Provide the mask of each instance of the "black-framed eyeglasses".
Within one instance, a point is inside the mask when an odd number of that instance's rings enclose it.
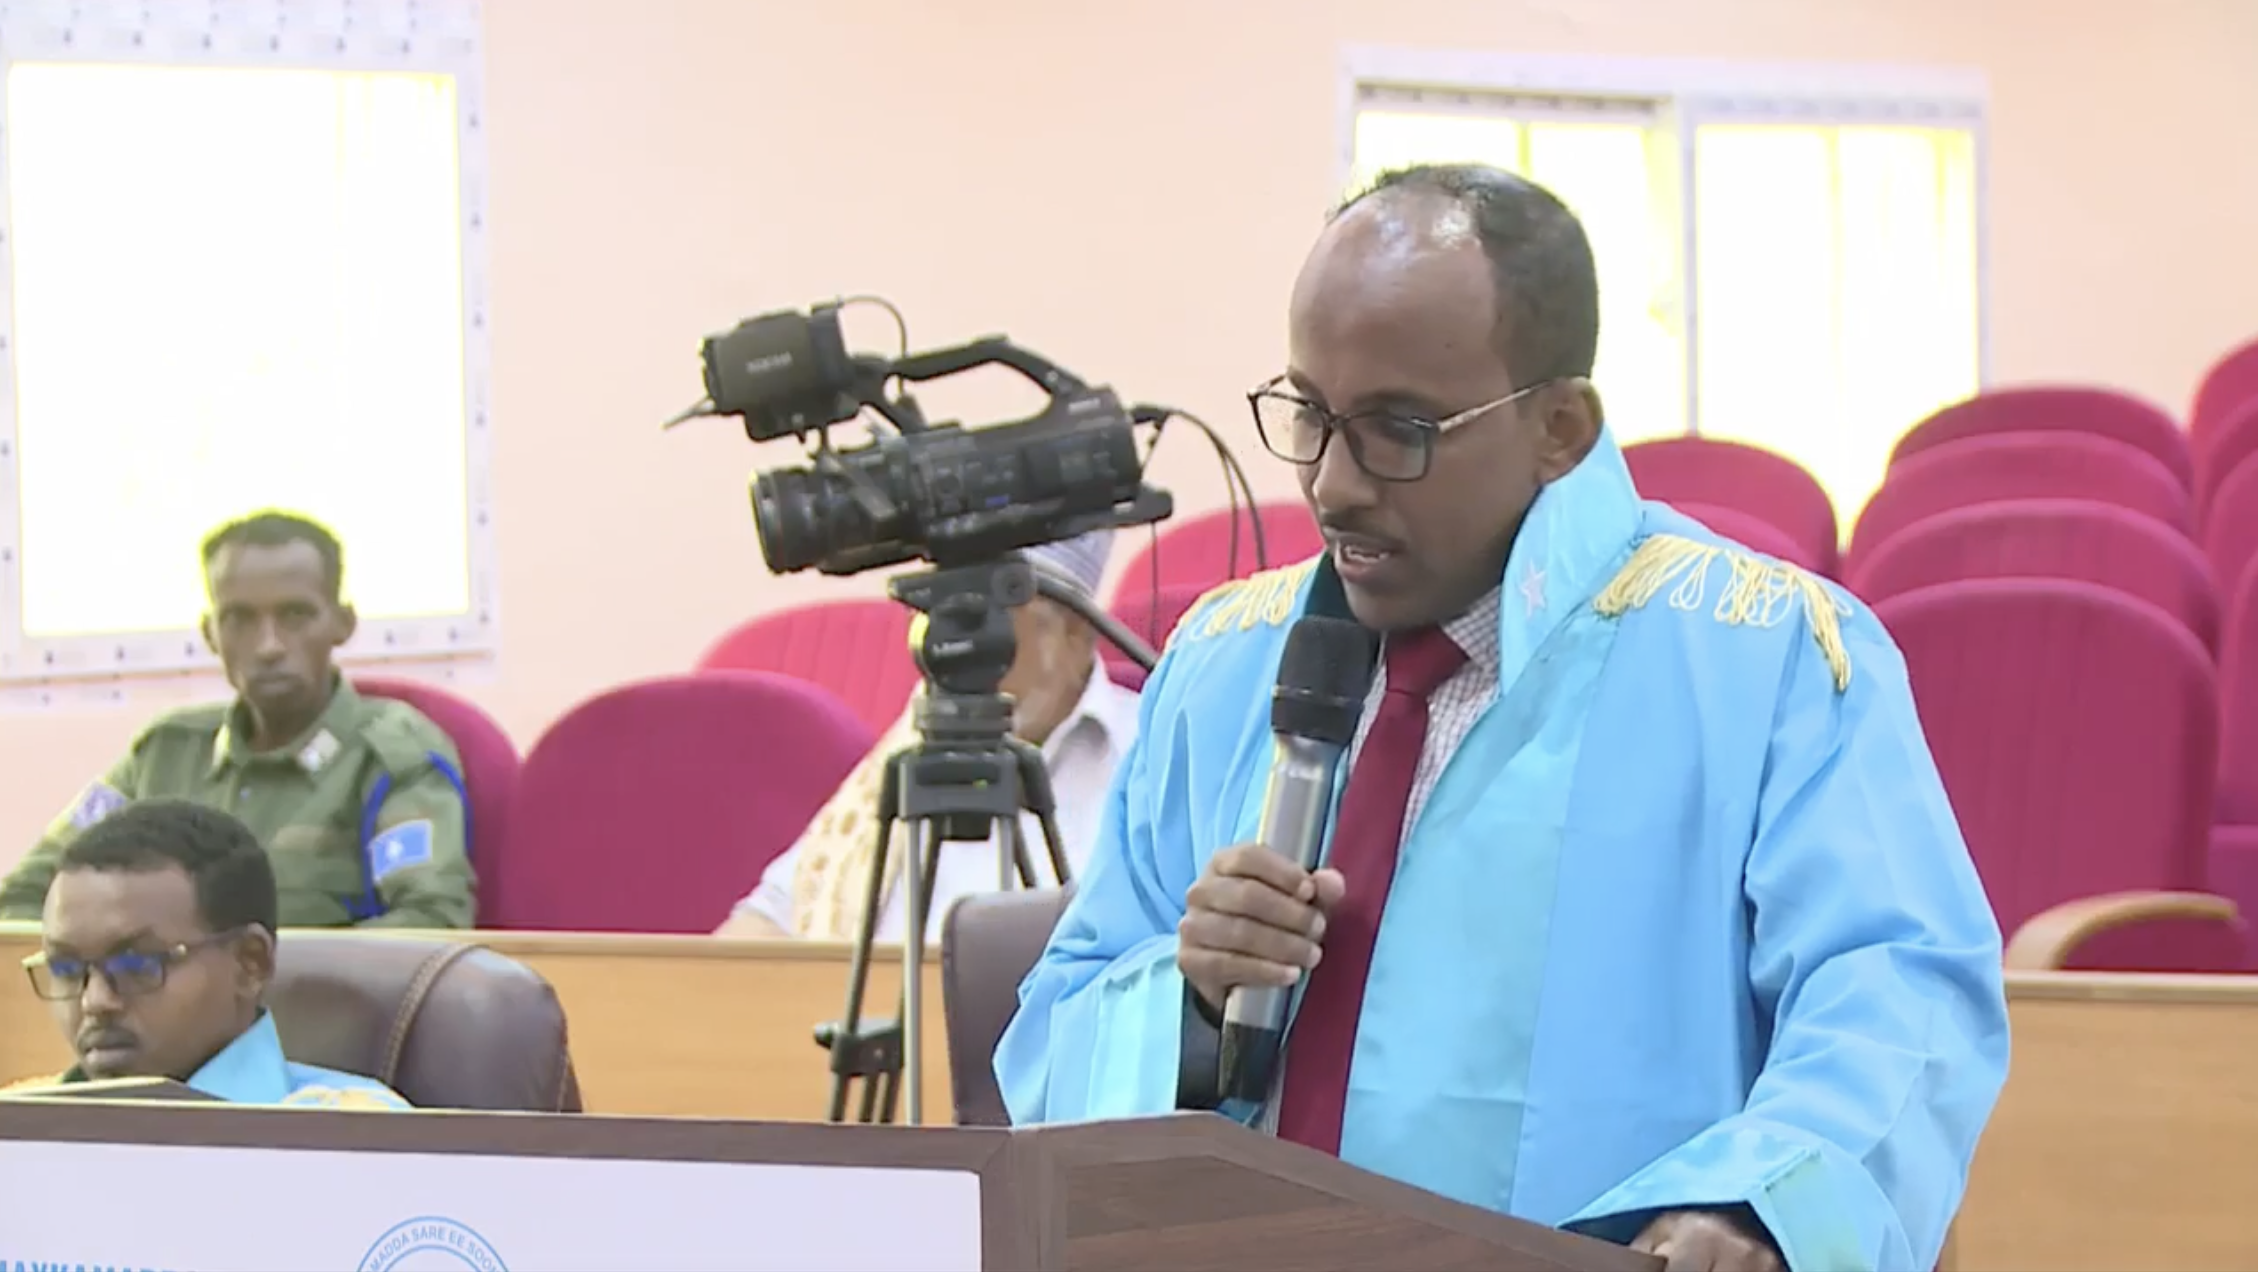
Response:
[[[150,995],[162,989],[171,969],[200,952],[228,941],[240,933],[238,928],[152,951],[121,951],[97,960],[82,960],[39,953],[26,957],[22,963],[36,996],[48,1001],[66,1001],[83,996],[91,977],[98,973],[119,997],[128,999]]]
[[[1549,382],[1537,381],[1504,396],[1435,420],[1400,411],[1378,409],[1339,415],[1290,391],[1286,377],[1278,376],[1248,392],[1248,402],[1264,447],[1278,458],[1301,466],[1319,462],[1334,434],[1345,435],[1352,458],[1363,472],[1380,481],[1411,482],[1423,479],[1431,468],[1435,443],[1443,435],[1496,409],[1521,400]]]

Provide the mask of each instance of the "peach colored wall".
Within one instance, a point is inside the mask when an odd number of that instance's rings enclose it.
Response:
[[[486,0],[503,653],[475,694],[525,743],[575,699],[610,682],[684,667],[727,624],[761,609],[880,585],[765,574],[743,494],[747,469],[789,459],[789,446],[751,447],[724,421],[660,436],[656,424],[698,394],[695,339],[744,315],[851,291],[881,290],[905,308],[915,341],[930,346],[1000,329],[1139,398],[1177,401],[1227,427],[1262,488],[1291,490],[1242,424],[1237,393],[1279,364],[1284,290],[1337,180],[1337,52],[1344,43],[1568,54],[1875,62],[1980,68],[1991,83],[1991,326],[1997,377],[2108,380],[2182,405],[2207,358],[2258,327],[2258,168],[2258,5],[2246,0],[1227,0],[828,0]],[[149,706],[0,717],[0,864],[119,750]],[[1222,486],[1204,449],[1182,436],[1164,446],[1156,477],[1193,510],[1219,504]],[[988,383],[927,395],[927,406],[982,421],[1018,401]]]

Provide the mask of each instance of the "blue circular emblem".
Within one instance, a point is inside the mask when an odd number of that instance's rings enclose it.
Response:
[[[475,1231],[457,1221],[435,1216],[424,1216],[401,1221],[378,1237],[357,1265],[359,1272],[507,1272],[507,1267],[490,1244]]]

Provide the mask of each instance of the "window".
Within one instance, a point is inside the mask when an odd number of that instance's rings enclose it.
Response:
[[[334,527],[345,544],[347,592],[364,619],[349,656],[462,654],[492,647],[491,532],[486,513],[485,313],[474,10],[393,4],[111,7],[112,26],[67,6],[10,10],[3,16],[7,275],[0,312],[12,382],[0,410],[0,484],[0,580],[7,619],[0,674],[22,680],[174,670],[210,665],[194,627],[204,607],[198,542],[220,522],[268,506],[304,512]]]
[[[1923,415],[1980,387],[1981,351],[1978,171],[1983,105],[1982,83],[1955,75],[1628,62],[1478,58],[1353,51],[1346,66],[1349,118],[1346,188],[1357,189],[1386,167],[1425,161],[1480,161],[1513,170],[1553,189],[1585,222],[1600,273],[1603,330],[1595,378],[1620,442],[1692,432],[1764,446],[1796,458],[1826,486],[1846,530],[1880,479],[1891,445]]]

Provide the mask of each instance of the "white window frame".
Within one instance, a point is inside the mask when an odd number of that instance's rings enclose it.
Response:
[[[1518,103],[1495,114],[1508,118],[1639,118],[1631,103],[1645,103],[1648,119],[1669,135],[1676,151],[1669,191],[1676,201],[1681,240],[1677,247],[1687,433],[1700,434],[1697,192],[1694,154],[1696,130],[1706,124],[1898,125],[1960,128],[1971,134],[1973,152],[1978,384],[1992,384],[1989,288],[1988,147],[1989,83],[1979,71],[1951,68],[1504,54],[1473,51],[1440,51],[1362,45],[1344,47],[1339,64],[1338,158],[1332,189],[1337,197],[1354,173],[1356,122],[1367,88],[1564,100],[1557,106]],[[1603,111],[1576,105],[1577,98],[1609,104]]]
[[[364,621],[340,660],[352,664],[440,660],[466,663],[490,657],[498,647],[497,567],[492,499],[486,121],[479,0],[148,0],[33,0],[0,5],[0,87],[16,61],[433,73],[450,76],[456,84],[461,250],[466,518],[470,604],[459,614]],[[25,633],[21,605],[22,508],[14,361],[13,252],[5,167],[0,167],[0,381],[0,674],[0,703],[37,707],[68,701],[125,701],[128,686],[191,674],[207,681],[219,666],[194,627],[162,632],[35,638]],[[0,90],[0,140],[7,136],[6,94]],[[191,556],[198,545],[184,542],[170,549]]]

